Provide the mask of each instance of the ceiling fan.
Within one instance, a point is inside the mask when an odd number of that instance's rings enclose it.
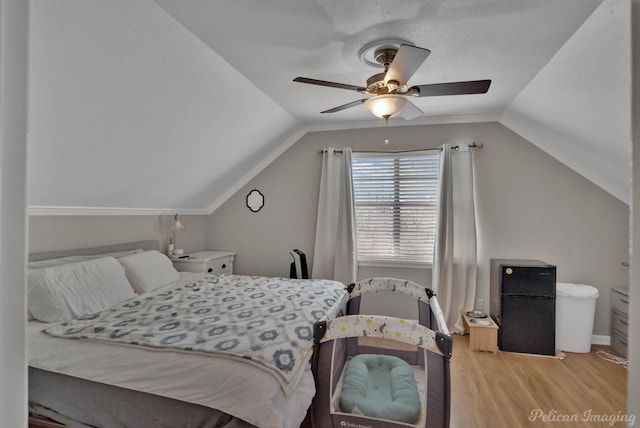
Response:
[[[487,93],[492,80],[479,80],[409,86],[407,82],[430,54],[430,50],[406,44],[400,44],[399,48],[388,46],[383,46],[374,51],[374,59],[379,65],[384,67],[384,72],[373,75],[367,81],[366,87],[301,77],[295,77],[294,82],[311,84],[355,91],[364,94],[374,96],[358,100],[323,111],[320,113],[333,113],[363,104],[375,115],[386,120],[403,110],[403,117],[408,120],[424,114],[416,105],[409,101],[408,97],[421,97]]]

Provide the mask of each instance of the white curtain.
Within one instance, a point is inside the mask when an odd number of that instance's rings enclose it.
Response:
[[[314,253],[312,269],[312,278],[318,278],[333,279],[347,284],[355,282],[357,274],[356,237],[356,224],[351,169],[352,156],[350,147],[344,147],[341,154],[336,152],[334,148],[325,149],[323,157]]]
[[[464,331],[460,312],[473,309],[476,292],[477,266],[477,243],[474,198],[473,167],[473,152],[469,150],[453,153],[449,144],[443,146],[440,167],[438,225],[436,235],[435,251],[432,275],[432,286],[437,295],[450,331],[455,332]]]

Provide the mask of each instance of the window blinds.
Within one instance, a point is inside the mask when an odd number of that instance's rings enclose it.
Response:
[[[358,240],[358,261],[390,261],[432,263],[433,259],[437,219],[437,201],[439,169],[439,153],[415,153],[409,154],[378,154],[356,153],[352,161],[352,169]]]

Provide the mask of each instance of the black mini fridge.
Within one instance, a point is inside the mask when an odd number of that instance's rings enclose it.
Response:
[[[490,312],[498,327],[498,346],[500,350],[514,352],[548,355],[555,355],[555,308],[556,286],[556,267],[547,263],[535,260],[491,259],[490,290]]]

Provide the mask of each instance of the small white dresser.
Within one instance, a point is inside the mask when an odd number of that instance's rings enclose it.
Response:
[[[233,264],[236,253],[225,251],[211,251],[207,250],[185,254],[181,256],[176,256],[172,257],[173,264],[176,270],[184,272],[207,273],[220,273],[233,274]]]
[[[629,289],[625,287],[612,288],[611,301],[612,312],[611,315],[611,346],[625,357],[627,356],[628,336],[629,297]]]

